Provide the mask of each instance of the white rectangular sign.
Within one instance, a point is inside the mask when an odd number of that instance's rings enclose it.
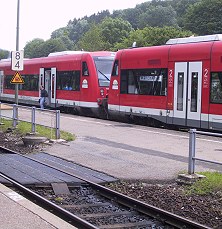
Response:
[[[22,71],[24,67],[23,62],[24,54],[24,50],[19,50],[21,51],[12,51],[11,54],[11,69],[15,71]]]

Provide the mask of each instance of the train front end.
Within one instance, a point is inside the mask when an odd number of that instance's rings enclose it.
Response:
[[[92,52],[90,56],[88,56],[88,58],[92,58],[92,61],[86,61],[88,64],[88,70],[83,67],[82,82],[82,95],[81,93],[82,100],[87,101],[94,105],[94,107],[92,107],[91,112],[95,115],[104,118],[107,116],[107,106],[108,108],[107,102],[109,90],[110,81],[112,68],[115,56],[115,52],[101,51],[99,52]],[[84,71],[86,71],[86,74],[84,74]]]

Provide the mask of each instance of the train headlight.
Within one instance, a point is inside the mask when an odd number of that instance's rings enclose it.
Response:
[[[100,95],[103,96],[104,96],[104,89],[100,89]]]

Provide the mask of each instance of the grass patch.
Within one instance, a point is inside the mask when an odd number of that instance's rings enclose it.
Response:
[[[187,187],[186,188],[186,194],[190,194],[189,195],[193,194],[204,195],[214,193],[212,192],[222,191],[222,173],[216,172],[201,172],[199,173],[207,177],[200,180],[199,180],[192,185]]]
[[[56,139],[55,129],[54,128],[50,128],[39,125],[36,125],[36,132],[38,136],[42,136],[47,138],[50,139]],[[17,133],[25,136],[26,134],[31,132],[31,123],[20,121],[19,122],[14,131]],[[1,119],[1,122],[5,125],[0,125],[0,130],[4,132],[7,131],[8,128],[12,128],[12,120],[5,119]],[[65,140],[68,141],[73,141],[75,138],[76,137],[72,134],[68,132],[62,131],[60,131],[60,138]]]

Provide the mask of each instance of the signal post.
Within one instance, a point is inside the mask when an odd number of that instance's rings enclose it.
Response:
[[[18,84],[23,84],[24,82],[24,81],[19,71],[22,71],[24,67],[23,61],[24,51],[22,50],[20,51],[13,51],[11,54],[11,69],[16,72],[15,73],[13,77],[10,82],[11,84],[15,84],[15,104],[19,105],[18,104]],[[16,109],[14,113],[16,121],[18,118],[18,110],[16,106]],[[17,122],[16,123],[17,125]]]
[[[11,69],[16,72],[15,73],[11,81],[10,82],[11,84],[15,84],[15,87],[17,87],[17,90],[15,90],[15,103],[18,104],[18,84],[23,84],[24,82],[23,78],[22,77],[19,72],[23,70],[24,66],[23,62],[24,52],[23,50],[19,51],[13,51],[11,54]]]

